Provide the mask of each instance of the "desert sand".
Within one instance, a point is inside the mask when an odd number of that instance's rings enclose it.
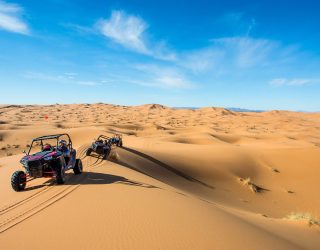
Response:
[[[320,114],[284,111],[252,112],[234,112],[221,108],[175,109],[156,104],[137,106],[120,106],[101,103],[97,104],[51,105],[1,105],[0,110],[0,249],[225,249],[320,249]],[[10,185],[11,173],[22,168],[19,161],[33,137],[65,132],[70,134],[78,155],[84,162],[84,174],[75,176],[70,170],[65,185],[57,185],[50,179],[37,179],[28,183],[25,192],[14,192]],[[99,134],[111,135],[115,133],[123,133],[124,148],[114,148],[108,160],[85,156],[86,149]]]

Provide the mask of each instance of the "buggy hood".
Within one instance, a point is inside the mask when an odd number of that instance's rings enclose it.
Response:
[[[31,155],[27,155],[22,158],[21,161],[21,162],[26,161],[33,161],[38,160],[52,156],[57,156],[61,154],[61,152],[57,151],[42,151]]]

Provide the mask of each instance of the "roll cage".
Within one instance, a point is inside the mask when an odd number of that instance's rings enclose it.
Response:
[[[98,141],[102,139],[107,140],[111,139],[110,138],[110,137],[104,135],[100,135],[97,139],[96,141]]]
[[[41,148],[42,150],[44,145],[43,141],[48,140],[56,139],[56,144],[55,148],[58,148],[59,139],[64,136],[66,136],[68,141],[67,142],[67,146],[69,149],[70,151],[72,148],[72,141],[69,135],[67,134],[57,134],[53,135],[50,135],[38,137],[33,139],[31,144],[27,153],[27,155],[29,155],[34,143],[39,142],[40,142]]]
[[[113,138],[117,138],[122,139],[122,134],[115,134],[111,137],[110,137],[103,135],[101,135],[95,140],[98,141],[103,139],[108,141],[109,139]]]

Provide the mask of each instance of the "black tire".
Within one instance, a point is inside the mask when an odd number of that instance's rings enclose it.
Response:
[[[26,185],[26,176],[25,172],[21,171],[15,171],[12,176],[11,179],[11,185],[13,189],[17,192],[24,190]]]
[[[86,152],[86,156],[90,156],[93,150],[91,149],[93,148],[88,148]]]
[[[109,149],[106,149],[104,153],[103,159],[106,160],[108,157],[111,151],[110,147]]]
[[[56,172],[56,183],[60,185],[60,184],[64,184],[65,182],[65,172],[63,167],[59,167]]]
[[[75,174],[77,175],[82,173],[83,171],[83,167],[81,159],[76,159],[76,163],[73,169],[74,173]]]

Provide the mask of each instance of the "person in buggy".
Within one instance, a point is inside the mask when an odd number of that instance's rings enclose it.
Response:
[[[120,135],[116,134],[111,138],[110,139],[111,143],[113,144],[117,144],[119,141],[119,136]]]
[[[51,144],[48,144],[48,143],[44,145],[42,149],[43,152],[46,152],[53,151],[53,146],[52,148]]]
[[[67,145],[67,142],[64,140],[60,140],[59,143],[58,150],[63,153],[64,157],[70,157],[70,153],[69,149]]]
[[[104,139],[99,138],[101,139],[98,138],[96,141],[96,143],[107,145],[109,144],[109,143],[108,139],[102,140]]]
[[[122,136],[120,134],[116,134],[111,138],[109,140],[111,145],[115,145],[121,147],[122,147],[123,143],[122,142]]]

